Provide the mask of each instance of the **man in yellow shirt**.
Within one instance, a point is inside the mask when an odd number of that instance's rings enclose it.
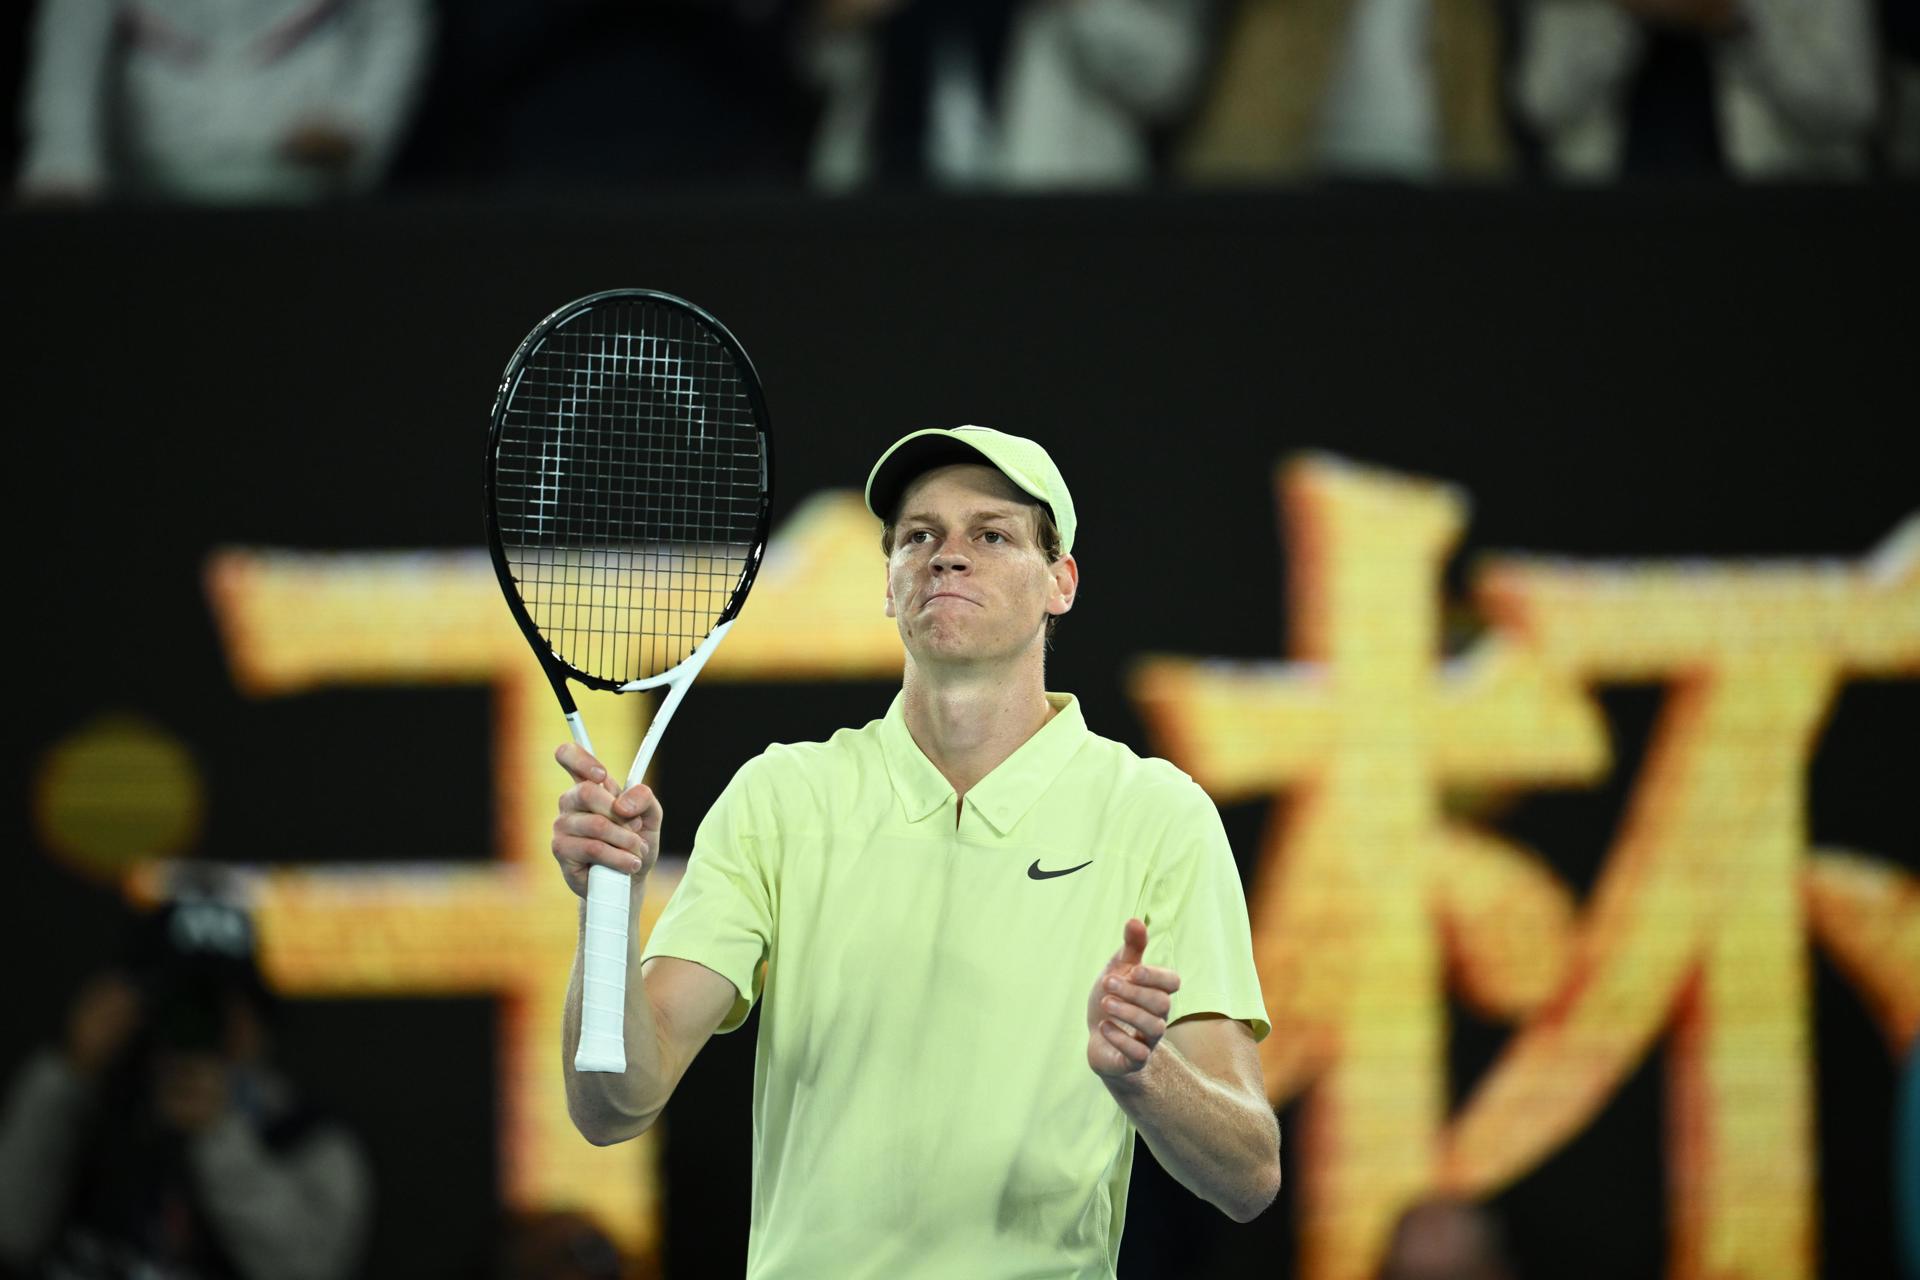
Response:
[[[581,967],[577,956],[562,1045],[570,1112],[584,1135],[599,1145],[629,1139],[653,1124],[700,1047],[762,1002],[754,1088],[754,1172],[748,1269],[750,1277],[1113,1277],[1136,1130],[1176,1179],[1241,1222],[1260,1214],[1279,1188],[1278,1133],[1254,1046],[1267,1029],[1235,863],[1212,802],[1179,770],[1089,732],[1075,698],[1044,690],[1047,636],[1078,590],[1073,499],[1052,460],[1035,442],[977,427],[914,432],[887,450],[868,479],[867,503],[883,523],[887,604],[907,651],[902,691],[883,718],[820,743],[776,745],[743,767],[701,824],[686,874],[648,941],[626,1001],[627,1072],[575,1073]],[[582,895],[593,863],[632,873],[635,915],[660,844],[661,804],[644,785],[616,796],[600,763],[571,743],[557,753],[577,784],[562,798],[551,847],[570,886]]]

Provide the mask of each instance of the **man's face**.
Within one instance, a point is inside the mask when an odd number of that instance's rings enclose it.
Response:
[[[905,647],[917,663],[984,663],[1011,659],[1041,645],[1046,616],[1068,611],[1078,574],[1071,555],[1050,564],[1038,542],[1038,512],[1000,472],[986,465],[960,464],[933,469],[916,479],[904,493],[895,523],[888,575],[886,613],[896,620]]]

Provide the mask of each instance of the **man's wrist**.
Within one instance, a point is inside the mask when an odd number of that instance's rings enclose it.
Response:
[[[1102,1075],[1102,1079],[1117,1102],[1127,1109],[1131,1109],[1130,1105],[1151,1096],[1158,1086],[1159,1079],[1169,1067],[1167,1051],[1161,1046],[1156,1046],[1140,1069],[1116,1076]]]

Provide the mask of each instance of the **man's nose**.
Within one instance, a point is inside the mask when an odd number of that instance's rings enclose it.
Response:
[[[965,572],[969,566],[969,562],[964,544],[950,540],[937,549],[931,561],[933,568],[937,570]]]

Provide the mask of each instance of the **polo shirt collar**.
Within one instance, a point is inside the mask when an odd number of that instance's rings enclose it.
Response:
[[[1000,835],[1006,836],[1058,776],[1089,735],[1077,698],[1070,694],[1047,693],[1047,700],[1056,712],[1034,735],[970,790],[966,803]],[[904,722],[904,693],[897,695],[880,725],[881,752],[908,822],[918,822],[943,809],[955,791],[918,746]]]

